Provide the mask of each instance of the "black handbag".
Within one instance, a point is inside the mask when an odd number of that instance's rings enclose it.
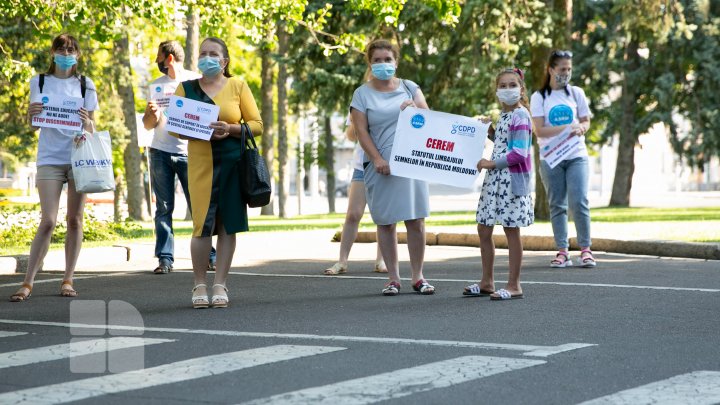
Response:
[[[242,137],[244,149],[238,164],[239,165],[240,185],[243,200],[250,208],[262,207],[270,203],[271,193],[271,178],[265,161],[260,154],[253,136],[247,123],[242,123]]]

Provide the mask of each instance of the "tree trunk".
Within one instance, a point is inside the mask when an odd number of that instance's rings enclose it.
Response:
[[[122,221],[121,199],[124,194],[124,184],[122,172],[118,170],[115,177],[115,185],[113,207],[113,216],[114,222],[118,223]]]
[[[129,219],[134,220],[144,220],[143,208],[144,190],[141,168],[142,158],[139,150],[135,106],[134,90],[132,84],[132,71],[129,52],[129,38],[125,36],[115,42],[115,57],[121,68],[119,77],[116,77],[121,104],[125,123],[130,135],[129,141],[124,150],[125,175],[127,182],[128,195],[127,202]]]
[[[272,29],[268,29],[265,42],[261,46],[260,50],[261,56],[261,117],[263,121],[263,132],[261,142],[261,147],[263,156],[271,173],[274,169],[274,111],[273,104],[274,76],[273,72],[274,68],[274,62],[271,56],[271,51],[270,47],[273,42],[273,38],[274,34]],[[274,215],[274,209],[273,198],[271,198],[271,202],[267,205],[261,208],[261,215]],[[274,176],[271,176],[271,180],[274,180]]]
[[[278,89],[278,184],[279,216],[286,219],[288,216],[286,209],[289,187],[288,142],[287,125],[287,80],[288,78],[286,64],[279,64],[277,85]],[[284,23],[279,23],[277,28],[278,42],[278,53],[281,58],[286,56],[288,45],[288,37]]]
[[[189,5],[186,15],[186,35],[185,58],[184,65],[185,69],[196,71],[197,67],[199,48],[199,23],[200,25],[199,11],[191,5]]]
[[[634,170],[634,149],[637,142],[637,135],[635,129],[635,107],[638,95],[637,89],[630,81],[630,76],[640,67],[640,57],[638,53],[639,43],[634,35],[625,51],[626,66],[620,100],[622,110],[619,127],[619,141],[617,162],[609,206],[628,207],[630,203],[630,195]]]
[[[535,191],[534,210],[535,220],[550,220],[549,207],[547,197],[547,193],[540,175],[540,159],[539,148],[536,137],[533,137],[533,162],[535,169]],[[545,69],[550,51],[547,47],[538,47],[531,50],[531,65],[530,78],[534,89],[540,89],[544,81],[546,73]]]
[[[336,181],[334,169],[334,137],[331,128],[331,119],[329,115],[325,115],[324,120],[325,146],[326,178],[326,184],[328,201],[329,213],[335,213],[335,187]]]

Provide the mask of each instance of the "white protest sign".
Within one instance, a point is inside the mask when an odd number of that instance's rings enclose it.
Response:
[[[205,140],[209,140],[213,131],[208,125],[212,122],[217,121],[220,108],[216,105],[205,103],[190,99],[176,96],[171,96],[169,105],[165,113],[167,117],[166,130],[184,136]]]
[[[78,112],[84,105],[83,98],[52,94],[40,94],[37,101],[43,102],[43,111],[39,114],[33,116],[31,125],[35,127],[41,127],[54,128],[66,130],[74,130],[80,132],[82,131],[82,122]]]
[[[389,163],[392,175],[461,187],[472,188],[479,173],[476,166],[482,155],[489,125],[469,117],[408,107],[400,113]]]
[[[569,126],[554,138],[540,150],[541,157],[551,168],[555,167],[570,154],[576,151],[581,141],[581,137],[572,134],[572,130]]]
[[[149,86],[150,101],[155,101],[159,109],[163,110],[167,108],[170,102],[170,99],[174,94],[178,84],[176,83],[167,83],[163,84],[153,84]]]

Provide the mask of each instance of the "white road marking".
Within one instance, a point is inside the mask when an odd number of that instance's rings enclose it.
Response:
[[[320,405],[324,404],[363,405],[399,398],[439,388],[443,388],[497,374],[542,364],[546,361],[482,356],[467,356],[426,364],[416,367],[397,370],[372,376],[354,379],[333,384],[290,392],[247,402],[242,405],[258,405],[273,404],[294,405],[309,404]]]
[[[4,331],[0,331],[0,338],[9,337],[11,337],[25,335],[28,333],[26,332],[18,332]]]
[[[73,276],[73,280],[90,279],[104,277],[112,277],[130,275],[134,273],[123,272],[118,273],[114,273],[93,275],[81,276]],[[33,281],[33,285],[38,284],[52,283],[56,283],[60,284],[64,280],[63,277],[53,278],[38,280]],[[5,287],[18,287],[22,286],[22,282],[15,282],[13,283],[0,284],[0,288]],[[58,289],[59,292],[59,286]]]
[[[521,284],[553,285],[572,286],[591,287],[624,288],[656,290],[704,292],[719,293],[720,289],[667,286],[628,285],[617,284],[587,283],[543,281],[529,281],[523,280]],[[286,274],[277,274],[238,272],[232,271],[228,274],[248,276],[270,277],[309,278],[318,278],[327,279],[332,277],[325,275],[308,275]],[[353,276],[344,275],[336,277],[338,279],[361,279],[382,280],[387,281],[387,277],[377,276]],[[474,283],[478,280],[460,279],[430,279],[432,283],[447,282]],[[174,270],[175,274],[185,272],[192,273],[192,270]],[[501,284],[507,282],[504,280],[495,280],[496,284]],[[412,279],[406,278],[400,278],[404,281],[409,281]]]
[[[299,334],[291,334],[256,332],[246,332],[226,330],[214,330],[171,328],[145,327],[138,327],[118,325],[98,325],[31,321],[0,319],[0,323],[43,326],[52,326],[70,328],[79,328],[153,332],[196,334],[259,338],[301,339],[340,342],[352,342],[396,344],[410,344],[430,346],[457,347],[480,349],[521,351],[525,356],[546,357],[556,354],[588,347],[595,346],[597,344],[577,343],[571,343],[555,346],[521,345],[513,344],[458,341],[434,340],[350,336]]]
[[[79,380],[44,386],[0,394],[0,403],[5,404],[27,403],[40,404],[55,404],[76,401],[111,394],[147,388],[197,379],[271,363],[338,351],[346,349],[341,347],[276,345],[267,347],[221,354],[180,361],[146,369]]]
[[[585,402],[579,405],[646,405],[668,405],[681,404],[708,405],[720,403],[720,371],[697,371],[691,373],[679,375],[668,379],[655,382]]]
[[[136,347],[175,341],[168,339],[157,339],[126,337],[116,337],[107,339],[95,339],[75,342],[10,352],[6,353],[0,353],[0,369],[10,367],[20,366],[92,354],[106,352],[110,348],[114,350]]]

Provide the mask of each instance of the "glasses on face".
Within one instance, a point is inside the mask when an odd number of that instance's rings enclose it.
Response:
[[[555,50],[552,52],[552,56],[556,56],[566,58],[571,58],[573,57],[573,53],[571,51],[559,50]]]
[[[74,54],[76,51],[74,47],[60,47],[55,49],[56,52],[61,53]]]

